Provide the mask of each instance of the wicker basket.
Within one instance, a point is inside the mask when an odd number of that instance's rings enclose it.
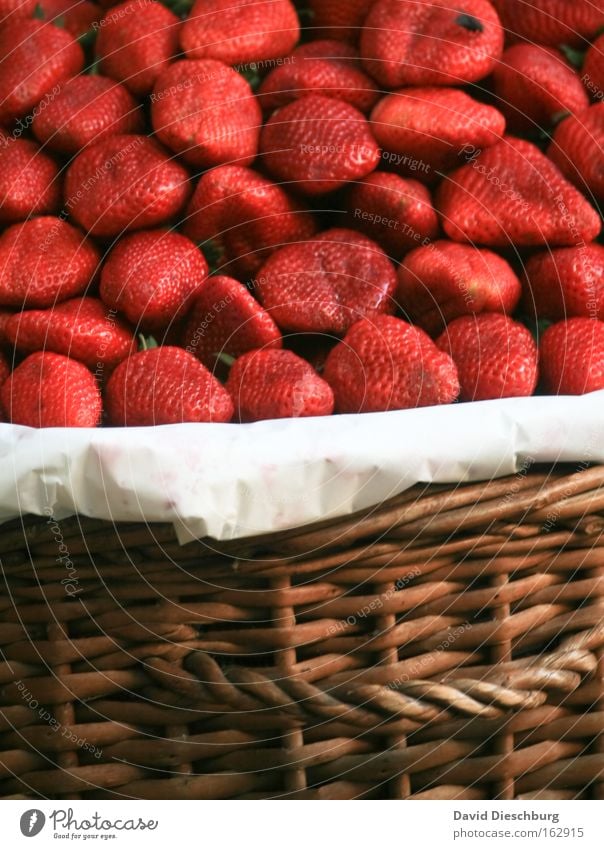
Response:
[[[5,588],[0,615],[0,795],[39,798],[293,798],[534,799],[603,798],[604,794],[604,621],[604,467],[569,469],[558,466],[485,483],[452,487],[419,486],[363,515],[231,544],[204,540],[179,547],[171,525],[119,525],[77,517],[63,521],[30,517],[4,526],[0,545]]]

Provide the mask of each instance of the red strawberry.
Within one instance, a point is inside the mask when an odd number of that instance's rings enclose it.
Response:
[[[118,426],[143,426],[173,424],[184,422],[229,422],[233,414],[233,405],[227,391],[193,355],[180,348],[168,346],[141,351],[120,363],[108,381],[105,392],[105,402],[109,423]]]
[[[111,369],[137,349],[132,331],[96,298],[85,297],[70,300],[48,309],[27,311],[13,315],[7,323],[6,333],[17,349],[27,352],[47,350],[68,356],[99,372],[106,368]]]
[[[553,246],[571,245],[594,240],[602,228],[599,215],[573,186],[566,181],[556,166],[529,142],[507,136],[503,141],[471,157],[469,163],[454,172],[441,184],[436,197],[436,206],[440,210],[447,235],[452,239],[494,246],[520,245],[539,246],[547,243]]]
[[[32,129],[39,141],[55,151],[68,154],[75,153],[89,144],[109,136],[140,132],[143,128],[141,108],[125,87],[108,78],[95,75],[80,75],[65,82],[52,101],[34,117]]]
[[[244,167],[226,165],[213,169],[202,176],[187,210],[185,233],[197,242],[212,241],[235,271],[245,277],[255,274],[264,261],[277,249],[288,243],[307,239],[316,232],[316,224],[313,217],[291,198],[283,188],[252,170]]]
[[[535,392],[538,378],[538,354],[536,344],[531,334],[525,326],[500,313],[483,313],[479,315],[466,315],[452,321],[437,341],[439,348],[451,356],[457,367],[461,389],[460,400],[471,401],[530,396]]]
[[[596,243],[577,247],[561,248],[536,254],[527,261],[525,268],[527,288],[525,295],[525,302],[528,310],[534,312],[541,318],[557,321],[574,316],[580,316],[604,320],[604,246]]]
[[[57,164],[32,141],[10,136],[0,130],[0,223],[5,224],[27,219],[32,215],[58,212],[61,201],[61,181]]]
[[[181,20],[162,4],[153,0],[127,0],[113,8],[100,23],[96,43],[96,54],[99,59],[102,73],[124,84],[134,95],[145,95],[151,92],[157,78],[168,66],[178,51]]]
[[[35,10],[37,4],[37,0],[0,0],[0,24],[5,24],[9,19],[16,19],[31,18]]]
[[[604,169],[602,165],[602,152],[604,144],[604,103],[600,102],[589,107],[577,115],[571,115],[559,124],[554,133],[552,142],[548,149],[548,155],[556,164],[565,176],[586,193],[594,196],[599,200],[604,200]]]
[[[25,359],[2,385],[0,396],[4,410],[12,423],[32,427],[97,427],[100,421],[102,407],[100,391],[93,374],[82,364],[65,356],[50,352],[36,352]]]
[[[582,81],[594,100],[601,101],[604,97],[604,34],[601,34],[589,48],[586,53],[582,71]]]
[[[332,415],[334,408],[334,396],[331,388],[316,372],[309,363],[287,350],[264,349],[251,351],[239,358],[232,366],[226,386],[234,403],[236,419],[242,422],[252,422],[261,420]]]
[[[366,119],[361,112],[348,104],[321,95],[307,95],[276,111],[266,123],[261,135],[261,151],[264,163],[272,175],[281,180],[295,183],[296,190],[307,195],[321,195],[337,189],[348,181],[361,179],[375,169],[379,161],[380,153]]]
[[[589,0],[491,0],[499,13],[504,27],[514,39],[520,38],[532,42],[553,46],[563,44],[580,45],[583,38],[591,39],[604,24],[604,11],[599,4]]]
[[[187,202],[190,190],[189,175],[185,168],[171,159],[163,148],[151,139],[141,135],[123,135],[108,137],[88,147],[77,156],[67,171],[65,183],[65,204],[75,220],[86,230],[96,236],[114,237],[126,230],[143,229],[162,224],[179,214]]]
[[[6,123],[24,116],[35,108],[45,96],[49,101],[54,95],[54,88],[66,79],[79,73],[84,63],[84,54],[76,40],[64,30],[38,20],[21,20],[12,18],[0,28],[0,123]]]
[[[478,102],[461,90],[449,88],[432,88],[402,89],[383,98],[374,109],[370,117],[372,133],[384,149],[398,155],[394,163],[402,173],[417,173],[418,178],[433,182],[440,174],[458,165],[460,154],[467,150],[482,149],[498,142],[505,132],[505,119],[497,109]],[[417,163],[422,163],[422,168],[417,168]]]
[[[260,101],[264,110],[271,111],[305,95],[315,93],[345,101],[366,114],[379,99],[379,91],[373,80],[361,69],[358,52],[350,45],[338,41],[324,40],[311,42],[300,46],[278,66],[269,73],[258,90]]]
[[[549,128],[562,114],[580,112],[590,104],[579,76],[566,60],[560,51],[539,45],[527,44],[518,44],[505,51],[494,72],[495,92],[498,98],[498,105],[514,129],[528,131],[536,127]]]
[[[375,172],[352,186],[348,195],[347,206],[350,212],[348,219],[352,227],[357,228],[380,244],[391,257],[398,258],[405,252],[417,245],[436,238],[439,229],[438,218],[432,204],[430,194],[427,188],[417,181],[404,179],[395,174],[382,172]]]
[[[352,326],[344,338],[328,356],[324,371],[324,377],[334,391],[337,412],[343,413],[379,412],[452,403],[459,395],[459,385],[455,366],[449,356],[439,351],[433,341],[420,329],[390,315],[360,320]]]
[[[452,85],[480,80],[491,72],[503,50],[503,32],[496,12],[487,0],[463,0],[452,5],[448,0],[437,0],[431,3],[424,0],[378,0],[370,11],[361,34],[361,53],[366,69],[381,84],[390,88],[411,85],[423,86],[440,85]]]
[[[21,308],[45,308],[83,293],[95,276],[100,258],[96,248],[80,231],[60,218],[48,216],[33,219],[8,227],[0,237],[0,305]]]
[[[540,367],[545,389],[551,394],[568,395],[580,395],[604,389],[604,322],[588,318],[576,317],[553,325],[544,332],[540,345]]]
[[[296,11],[290,0],[197,0],[182,28],[181,47],[189,59],[216,59],[228,64],[264,62],[284,56],[291,51],[299,39],[300,29]]]
[[[432,335],[440,333],[449,322],[461,316],[487,312],[513,313],[520,299],[522,285],[506,260],[491,251],[447,241],[438,241],[428,246],[419,247],[406,256],[398,272],[399,283],[397,297],[405,316]]]
[[[236,358],[249,351],[262,348],[280,348],[282,344],[281,333],[271,317],[254,298],[247,288],[234,279],[223,276],[211,276],[197,295],[184,332],[184,347],[199,358],[210,369],[215,369],[219,354],[226,354]]]
[[[223,63],[213,60],[190,61],[183,60],[175,63],[159,75],[151,99],[152,122],[157,137],[173,151],[182,155],[186,161],[203,169],[226,163],[249,165],[256,156],[262,118],[259,104],[246,80],[234,70]]]
[[[395,307],[393,297],[396,287],[396,272],[382,249],[369,239],[353,231],[344,229],[331,229],[306,242],[286,246],[274,253],[260,270],[256,283],[260,300],[281,329],[291,331],[343,334],[359,319],[370,315],[393,312]]]
[[[308,0],[308,6],[313,14],[312,21],[313,33],[320,37],[329,38],[353,42],[358,42],[361,28],[375,0]]]
[[[195,295],[205,283],[208,272],[206,260],[196,245],[184,236],[173,232],[159,230],[136,233],[122,238],[111,251],[102,269],[100,289],[101,298],[110,307],[124,313],[130,322],[152,332],[163,331],[183,317]]]
[[[92,29],[93,25],[99,21],[103,13],[101,7],[88,0],[37,0],[37,7],[43,20],[52,21],[63,28],[75,38],[78,38]]]

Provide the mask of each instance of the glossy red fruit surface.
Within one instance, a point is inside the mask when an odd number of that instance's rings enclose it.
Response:
[[[507,261],[492,251],[461,244],[440,240],[412,251],[405,257],[399,269],[397,299],[406,317],[433,335],[440,333],[449,322],[460,316],[488,312],[514,313],[521,295],[521,283]]]
[[[404,86],[458,85],[480,80],[489,74],[502,53],[504,34],[496,11],[487,0],[463,0],[452,5],[448,0],[436,0],[430,3],[423,0],[377,0],[366,18],[361,35],[360,50],[366,69],[379,83],[388,88]]]
[[[380,159],[380,151],[364,115],[348,104],[320,95],[307,95],[277,110],[264,126],[261,137],[260,150],[263,164],[275,178],[289,184],[299,193],[313,196],[332,192],[349,181],[361,179],[376,169]]]
[[[29,310],[13,315],[7,323],[6,334],[19,351],[30,352],[46,350],[68,356],[85,364],[100,377],[136,350],[136,343],[132,330],[97,298],[85,297],[66,301],[44,310]]]
[[[0,306],[20,308],[45,308],[83,293],[96,276],[100,261],[99,251],[80,230],[58,217],[44,216],[13,225],[4,231],[0,237]]]
[[[0,399],[8,420],[14,424],[38,428],[47,427],[96,427],[100,422],[102,405],[101,394],[93,374],[82,364],[63,355],[50,352],[36,352],[26,358],[3,384],[0,390]]]
[[[243,284],[232,278],[220,275],[210,277],[197,295],[184,331],[183,344],[188,351],[194,354],[210,369],[214,369],[220,356],[224,354],[236,358],[254,349],[282,348],[282,335],[274,321]]]
[[[440,212],[444,230],[451,239],[491,246],[564,246],[593,241],[600,232],[601,220],[595,209],[564,177],[559,169],[532,143],[507,135],[503,141],[469,158],[469,162],[449,175],[441,184],[436,195],[436,205]]]
[[[450,357],[439,350],[433,341],[420,329],[392,316],[378,316],[360,321],[352,326],[343,340],[331,352],[327,358],[323,375],[334,391],[336,410],[341,413],[379,412],[452,403],[459,395],[459,385],[456,368]]]
[[[188,171],[152,139],[141,135],[110,136],[88,147],[77,156],[67,171],[65,182],[65,205],[77,223],[93,236],[106,237],[116,236],[126,231],[144,229],[162,224],[179,215],[188,200],[191,190]]]
[[[235,419],[242,422],[250,422],[268,419],[295,418],[332,415],[334,408],[334,399],[332,389],[316,372],[310,364],[289,350],[265,349],[252,351],[241,356],[233,365],[226,385],[235,406]]]
[[[296,10],[290,0],[197,0],[182,28],[181,45],[187,57],[193,59],[216,59],[231,65],[262,62],[284,56],[294,48],[300,36],[300,27]]]
[[[144,128],[141,107],[124,86],[108,78],[97,75],[80,75],[65,82],[51,102],[35,116],[32,126],[35,137],[49,149],[66,154],[74,154],[89,144],[112,135],[138,133]]]
[[[157,137],[171,150],[196,167],[204,169],[224,164],[250,165],[257,154],[262,117],[258,101],[244,77],[225,64],[212,59],[195,61],[187,60],[178,61],[159,75],[151,97],[152,124]]]
[[[588,318],[573,318],[553,325],[546,330],[541,339],[540,346],[540,366],[545,390],[552,394],[567,395],[580,395],[604,389],[604,322]]]
[[[394,312],[395,306],[393,298],[397,283],[395,269],[381,248],[365,236],[350,230],[335,228],[327,231],[305,242],[287,246],[274,253],[260,270],[256,282],[259,299],[281,329],[290,331],[344,334],[358,319],[371,315]]]
[[[437,341],[437,345],[445,352],[451,356],[457,367],[461,389],[460,401],[476,401],[512,397],[523,397],[532,395],[536,389],[538,378],[538,355],[536,343],[526,327],[507,316],[497,313],[483,313],[479,315],[463,316],[452,321]]]

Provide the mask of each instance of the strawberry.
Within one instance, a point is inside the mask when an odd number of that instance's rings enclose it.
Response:
[[[255,274],[271,253],[285,244],[310,238],[317,230],[313,216],[291,198],[283,188],[249,168],[226,165],[213,169],[201,177],[187,210],[185,233],[197,242],[212,241],[235,271],[245,277]]]
[[[307,95],[277,110],[267,122],[262,132],[260,145],[264,164],[271,174],[281,180],[294,183],[298,191],[306,195],[320,195],[333,191],[349,181],[361,179],[374,171],[379,161],[380,153],[364,115],[348,104],[320,95]]]
[[[261,302],[281,329],[290,331],[344,334],[353,323],[366,316],[395,311],[393,298],[397,280],[394,268],[381,248],[369,239],[353,231],[341,228],[328,230],[306,242],[285,246],[271,256],[261,269],[255,282]]]
[[[352,326],[343,340],[329,353],[324,370],[324,378],[333,389],[337,411],[341,413],[380,412],[452,403],[460,393],[456,369],[450,357],[440,351],[424,331],[397,318],[382,315],[361,320]]]
[[[601,34],[589,48],[586,53],[582,69],[582,81],[595,100],[601,101],[604,97],[604,34]]]
[[[264,62],[284,56],[292,50],[300,37],[300,27],[296,11],[290,0],[196,0],[190,13],[182,28],[181,47],[189,59],[216,59],[228,64]]]
[[[530,396],[536,389],[538,377],[538,355],[536,343],[528,329],[523,325],[500,313],[485,313],[477,315],[465,315],[456,319],[449,324],[436,343],[441,350],[451,356],[457,367],[461,389],[460,400],[471,401]]]
[[[229,422],[233,415],[233,405],[227,391],[192,354],[178,347],[166,346],[138,352],[119,364],[107,382],[105,393],[105,405],[110,424],[118,426],[143,426],[173,424],[184,422]]]
[[[376,0],[308,0],[308,6],[313,14],[312,19],[313,33],[322,38],[329,38],[356,43],[359,39],[360,31],[370,9]]]
[[[78,38],[92,29],[94,24],[98,22],[103,14],[100,6],[88,0],[37,0],[37,6],[41,18],[48,21],[52,21],[63,28],[75,38]]]
[[[560,51],[539,45],[527,44],[518,44],[505,51],[494,72],[495,92],[498,98],[498,105],[508,120],[509,125],[518,131],[531,131],[535,126],[547,129],[559,118],[566,113],[575,113],[584,110],[590,103],[579,76]]]
[[[234,403],[236,419],[241,422],[252,422],[261,420],[332,415],[334,408],[334,396],[331,388],[316,372],[309,363],[287,350],[264,349],[252,351],[241,356],[232,366],[226,386]]]
[[[579,46],[584,38],[591,39],[604,24],[604,11],[599,4],[589,0],[492,0],[501,18],[503,25],[513,40],[523,39],[527,41],[552,46],[563,44]]]
[[[432,204],[430,194],[426,187],[417,181],[403,178],[395,174],[383,172],[374,172],[357,183],[352,185],[348,193],[347,204],[350,226],[360,230],[373,239],[392,257],[399,259],[403,253],[423,242],[431,241],[437,236],[439,228],[438,218]]]
[[[89,146],[79,154],[68,168],[65,181],[65,205],[80,226],[95,236],[110,237],[118,235],[127,230],[141,229],[163,224],[180,213],[188,200],[190,189],[188,171],[178,163],[170,159],[166,151],[153,140],[142,135],[123,135],[108,137]]]
[[[232,278],[224,276],[211,276],[197,295],[183,335],[183,348],[196,355],[210,370],[216,367],[219,355],[226,354],[236,358],[254,349],[267,348],[280,348],[282,344],[281,333],[271,317],[254,298],[247,288]]]
[[[468,149],[482,149],[498,142],[505,132],[505,119],[499,111],[491,106],[480,103],[461,90],[450,88],[408,88],[388,95],[377,104],[370,117],[372,133],[385,150],[399,155],[397,166],[403,173],[410,173],[411,167],[418,177],[430,182],[459,164],[459,154]],[[418,162],[423,164],[421,170],[416,167]]]
[[[108,78],[96,75],[80,75],[65,82],[52,101],[33,118],[32,129],[38,140],[59,153],[74,154],[91,143],[109,136],[142,132],[143,120],[140,106],[124,86]]]
[[[503,50],[503,31],[496,12],[487,0],[465,0],[452,4],[446,0],[437,0],[431,3],[424,0],[379,0],[371,8],[361,34],[360,50],[366,70],[382,85],[389,88],[412,85],[420,86],[453,85],[481,80],[491,72]]]
[[[100,422],[102,406],[100,391],[93,375],[84,365],[63,355],[50,352],[40,351],[30,355],[13,371],[11,376],[4,382],[0,391],[0,399],[5,412],[12,423],[32,427],[96,427]]]
[[[442,240],[429,245],[417,248],[407,255],[399,269],[397,299],[406,316],[433,336],[439,334],[449,322],[461,316],[489,312],[513,313],[521,297],[521,283],[507,262],[497,254],[487,250]]]
[[[122,311],[131,323],[141,328],[153,332],[161,332],[183,317],[195,295],[205,283],[208,272],[206,260],[196,245],[183,235],[163,230],[134,233],[119,240],[108,256],[101,273],[100,296],[111,309]]]
[[[132,330],[99,300],[95,298],[85,297],[73,299],[44,310],[31,310],[12,315],[6,326],[6,332],[12,344],[20,351],[32,352],[45,350],[68,356],[100,372],[105,368],[111,369],[137,349]]]
[[[45,97],[49,100],[54,96],[54,90],[61,82],[79,73],[84,64],[84,54],[76,40],[64,30],[38,20],[19,20],[12,18],[0,27],[0,123],[6,123],[18,118],[22,118],[36,107]]]
[[[61,199],[61,181],[57,164],[33,142],[25,139],[9,136],[0,130],[0,223],[6,224],[24,220],[33,215],[53,213],[59,210]]]
[[[604,171],[602,167],[601,159],[604,142],[604,103],[600,102],[589,107],[577,115],[571,115],[559,124],[554,133],[552,141],[547,152],[549,157],[560,169],[564,175],[584,192],[596,197],[597,200],[604,200]]]
[[[604,320],[604,246],[595,243],[577,247],[561,248],[539,253],[531,257],[525,265],[526,284],[525,303],[529,312],[533,312],[541,318],[556,321],[571,317],[586,317]]]
[[[358,52],[350,45],[335,40],[320,40],[301,45],[268,74],[257,91],[264,111],[271,111],[305,95],[315,93],[341,100],[366,113],[373,107],[379,98],[379,91],[373,80],[361,69]]]
[[[543,334],[540,345],[540,367],[545,389],[551,394],[566,395],[580,395],[604,389],[604,322],[590,318],[576,317],[552,325]]]
[[[32,219],[9,227],[0,237],[0,305],[21,308],[45,308],[83,293],[94,278],[99,264],[100,256],[94,245],[77,229],[60,218],[47,216]]]
[[[0,0],[0,24],[4,24],[10,19],[18,19],[31,18],[35,10],[37,4],[37,0]]]
[[[519,245],[539,246],[547,243],[552,246],[571,245],[594,240],[601,228],[600,216],[578,191],[566,181],[556,166],[529,142],[509,136],[502,141],[470,158],[469,163],[454,172],[440,185],[436,198],[436,205],[442,216],[444,229],[451,239],[495,246]]]
[[[175,63],[159,75],[151,98],[152,104],[151,110],[153,127],[158,138],[175,153],[181,154],[186,161],[202,169],[228,163],[249,165],[256,156],[262,118],[259,104],[246,80],[232,68],[215,60],[183,60]]]
[[[181,20],[163,5],[153,0],[128,0],[112,8],[100,23],[96,43],[96,55],[100,62],[101,73],[123,83],[135,95],[143,96],[150,93],[158,76],[167,68],[178,51]]]

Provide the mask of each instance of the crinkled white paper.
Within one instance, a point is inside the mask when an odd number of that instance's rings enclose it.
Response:
[[[173,522],[181,542],[208,535],[218,539],[231,539],[294,527],[367,508],[419,482],[447,483],[487,479],[517,472],[529,459],[539,462],[574,461],[604,462],[604,391],[576,398],[552,397],[514,399],[368,415],[262,422],[250,425],[183,425],[149,428],[84,430],[74,429],[34,429],[0,424],[0,521],[29,513],[64,518],[75,513],[117,521]]]

